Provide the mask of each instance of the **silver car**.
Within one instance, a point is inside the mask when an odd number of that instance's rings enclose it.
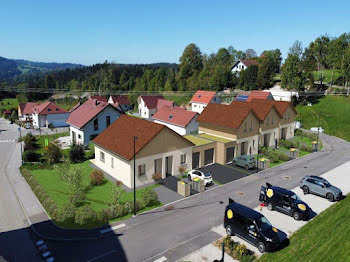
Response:
[[[334,186],[333,186],[325,179],[321,177],[315,176],[306,176],[301,180],[300,184],[300,188],[303,190],[304,194],[307,194],[312,193],[321,196],[325,197],[331,202],[342,199],[342,191],[338,188]]]

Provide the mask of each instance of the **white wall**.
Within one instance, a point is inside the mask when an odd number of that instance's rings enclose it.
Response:
[[[144,102],[142,98],[141,97],[140,102],[138,108],[140,116],[144,118],[149,118],[155,113],[156,109],[153,109],[149,110]]]
[[[73,126],[70,126],[70,140],[72,144],[73,140],[73,131],[75,134],[75,142],[78,144],[83,144],[84,142],[84,134],[83,130],[81,130]],[[80,139],[79,137],[80,134]]]
[[[241,143],[243,142],[247,142],[247,149],[246,152],[248,156],[250,152],[249,150],[250,146],[252,150],[252,155],[254,155],[258,153],[258,149],[257,145],[258,141],[258,135],[255,135],[253,136],[240,139],[237,140],[237,145],[235,148],[235,156],[240,156],[241,154]]]
[[[243,70],[246,70],[247,66],[245,65],[240,61],[235,65],[236,66],[232,68],[232,72],[235,73],[239,72]]]
[[[191,105],[191,111],[196,112],[200,114],[204,109],[207,105],[206,103],[202,103],[192,102]]]
[[[294,123],[295,122],[283,125],[280,126],[280,137],[282,133],[282,128],[287,128],[286,137],[286,139],[289,139],[294,137],[294,130],[295,128]]]
[[[279,134],[279,129],[277,126],[277,128],[266,130],[261,132],[260,135],[260,146],[263,146],[264,144],[264,135],[266,134],[270,134],[270,139],[268,147],[274,147],[275,145],[275,140],[276,138],[279,142],[280,132]]]
[[[165,122],[158,120],[154,119],[154,122],[160,124],[164,125],[168,127],[177,133],[181,135],[186,135],[186,129],[187,128],[176,125]]]

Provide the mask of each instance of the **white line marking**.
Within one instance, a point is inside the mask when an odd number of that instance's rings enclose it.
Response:
[[[168,259],[164,256],[162,256],[162,257],[152,262],[163,262],[167,260]]]
[[[113,227],[101,230],[100,231],[101,234],[108,233],[106,232],[114,231],[114,230],[122,228],[126,226],[126,224],[124,223],[122,224],[121,224],[114,226]]]
[[[98,256],[92,259],[88,260],[87,261],[87,262],[91,262],[99,259],[105,256],[116,252],[115,250],[112,250],[108,252]]]

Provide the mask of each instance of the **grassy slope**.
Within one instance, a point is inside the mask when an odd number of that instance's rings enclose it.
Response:
[[[294,233],[290,239],[290,245],[278,252],[265,254],[261,257],[259,261],[277,262],[288,261],[292,262],[307,261],[348,261],[350,256],[350,228],[347,222],[350,215],[350,197],[347,198],[329,208],[317,216],[295,233]]]
[[[0,110],[5,109],[5,110],[10,109],[17,109],[18,107],[18,102],[16,98],[7,98],[0,100]],[[2,102],[3,104],[3,105],[1,104]],[[9,101],[9,105],[8,103]]]
[[[189,96],[184,96],[168,95],[163,95],[166,100],[170,100],[174,101],[177,105],[180,105],[188,103],[191,99],[191,97]]]
[[[304,128],[308,129],[311,127],[316,127],[318,124],[318,113],[321,112],[320,122],[320,126],[325,129],[325,133],[339,137],[348,141],[350,141],[350,98],[346,97],[336,96],[327,96],[327,97],[320,99],[319,103],[315,104],[311,107],[298,105],[297,110],[299,114],[297,118],[301,120]]]
[[[332,78],[332,70],[324,70],[323,73],[323,83],[330,83]],[[339,70],[334,70],[333,75],[333,79],[332,81],[334,85],[334,83],[340,76],[341,78],[341,72],[337,71]],[[319,80],[321,77],[321,71],[313,71],[313,74],[315,81],[319,81]]]

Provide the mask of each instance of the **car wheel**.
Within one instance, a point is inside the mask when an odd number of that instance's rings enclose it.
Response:
[[[334,200],[334,195],[331,193],[327,193],[326,197],[328,201],[333,202]]]
[[[260,253],[264,253],[266,249],[265,245],[261,242],[259,242],[257,246]]]
[[[303,186],[302,189],[303,189],[303,193],[306,195],[307,194],[309,194],[309,190],[308,186]]]
[[[272,203],[268,203],[268,206],[267,207],[269,211],[273,211],[274,209]]]
[[[232,164],[234,166],[236,166],[237,165],[235,161],[233,161]]]
[[[245,165],[245,169],[248,170],[249,170],[249,166],[247,165]]]
[[[296,220],[300,220],[300,213],[298,212],[294,212],[293,214],[293,218]]]
[[[188,175],[188,180],[191,181],[191,177],[192,176]]]
[[[226,232],[228,236],[232,236],[232,229],[230,225],[227,225],[226,228]]]

